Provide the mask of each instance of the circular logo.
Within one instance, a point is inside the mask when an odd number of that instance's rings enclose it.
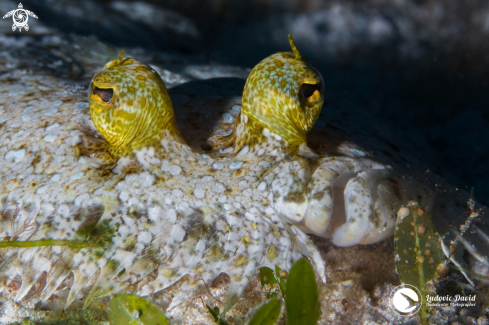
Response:
[[[390,295],[390,305],[393,311],[402,316],[412,315],[418,312],[422,305],[422,297],[420,291],[415,287],[411,285],[407,284],[403,284],[394,288]]]
[[[17,9],[14,14],[13,17],[14,24],[18,27],[23,27],[27,24],[28,18],[28,16],[25,10],[21,9]]]

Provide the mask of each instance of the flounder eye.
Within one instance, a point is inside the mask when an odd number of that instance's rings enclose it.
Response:
[[[310,98],[317,90],[320,94],[321,93],[322,87],[322,83],[320,82],[316,84],[312,84],[304,83],[301,85],[301,93],[304,98]]]
[[[95,86],[92,91],[93,94],[98,96],[102,101],[107,103],[111,101],[114,92],[112,88],[103,89]]]

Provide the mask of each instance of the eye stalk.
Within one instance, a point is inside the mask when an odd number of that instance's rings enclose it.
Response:
[[[320,96],[322,89],[322,83],[320,82],[316,84],[312,84],[304,83],[301,86],[301,93],[302,97],[309,100],[313,100],[315,98]],[[317,96],[314,96],[316,92],[317,92]]]
[[[104,88],[99,88],[95,86],[92,91],[93,94],[98,96],[103,102],[109,103],[113,97],[114,90],[112,88],[102,89]]]
[[[266,130],[280,137],[280,143],[287,151],[312,156],[312,151],[307,151],[306,135],[312,128],[319,116],[323,104],[324,84],[321,76],[298,50],[290,34],[289,39],[292,52],[279,52],[268,57],[255,66],[248,77],[244,88],[241,111],[232,134],[213,141],[213,150],[225,148],[234,142],[234,152],[237,153],[247,145],[251,147],[262,142],[269,141]]]
[[[151,67],[135,59],[122,57],[122,52],[119,57],[108,62],[103,69],[94,75],[90,89],[89,104],[92,122],[96,129],[107,142],[107,151],[114,159],[118,159],[144,147],[156,144],[165,138],[169,141],[183,142],[178,131],[171,101],[163,81],[159,75],[153,71]]]

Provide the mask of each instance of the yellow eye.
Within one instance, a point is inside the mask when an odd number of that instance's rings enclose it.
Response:
[[[110,102],[113,96],[114,91],[112,88],[102,89],[104,88],[99,88],[95,86],[92,91],[92,94],[97,95],[102,101],[107,103]]]
[[[303,97],[303,98],[307,99],[311,99],[311,98],[315,93],[317,90],[319,96],[315,96],[315,97],[319,97],[321,93],[322,87],[322,83],[320,82],[316,84],[312,84],[304,83],[301,85],[301,93]]]

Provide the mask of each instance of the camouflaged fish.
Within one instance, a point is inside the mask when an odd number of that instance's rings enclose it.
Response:
[[[321,76],[291,43],[294,53],[277,53],[260,62],[251,72],[244,90],[242,108],[230,135],[210,139],[216,152],[205,154],[193,150],[183,141],[176,124],[172,104],[161,78],[152,68],[135,59],[122,57],[110,61],[93,78],[90,87],[90,115],[76,110],[58,111],[52,107],[42,107],[26,116],[12,110],[0,137],[1,170],[0,211],[0,276],[8,281],[21,277],[22,285],[15,293],[15,300],[20,301],[44,275],[39,301],[47,300],[68,277],[74,276],[65,305],[69,306],[87,286],[89,291],[85,307],[97,298],[128,289],[143,296],[161,291],[188,274],[191,278],[174,298],[173,306],[189,298],[195,287],[213,280],[221,273],[229,274],[232,283],[227,291],[226,310],[239,298],[258,267],[277,265],[286,270],[301,256],[307,256],[324,282],[324,263],[318,251],[304,232],[332,238],[334,243],[345,246],[372,243],[388,237],[394,232],[395,214],[409,190],[390,166],[365,157],[317,155],[306,145],[306,135],[318,118],[323,102],[323,84]]]
[[[284,221],[269,200],[268,182],[285,178],[297,162],[284,158],[288,153],[279,137],[270,132],[251,150],[244,148],[233,158],[222,158],[195,153],[183,141],[177,129],[171,102],[162,80],[152,68],[134,59],[120,57],[109,62],[92,79],[89,103],[92,123],[97,131],[83,126],[88,120],[87,116],[60,112],[54,119],[47,109],[39,111],[24,126],[34,131],[32,135],[15,133],[15,128],[7,128],[2,135],[2,174],[0,236],[3,240],[0,256],[0,276],[11,280],[20,275],[22,283],[15,296],[16,301],[22,300],[43,274],[47,274],[39,299],[43,301],[49,298],[71,273],[74,277],[65,306],[69,306],[92,277],[96,278],[85,301],[85,306],[95,299],[135,285],[137,294],[146,295],[160,291],[187,275],[209,282],[222,273],[229,274],[232,283],[228,290],[226,305],[228,309],[240,296],[258,267],[278,265],[287,270],[295,260],[304,255],[310,258],[324,282],[324,264],[317,249],[303,232]],[[186,290],[192,290],[195,285],[191,282],[174,301],[187,300]],[[322,104],[318,99],[317,111]]]
[[[215,149],[224,152],[232,152],[231,156],[246,156],[250,159],[263,156],[275,156],[277,166],[263,174],[259,188],[267,189],[267,198],[273,208],[282,218],[306,232],[325,237],[332,237],[333,242],[340,246],[350,246],[358,244],[369,244],[385,239],[393,234],[395,222],[395,212],[403,198],[400,192],[405,192],[406,186],[401,183],[389,165],[378,163],[370,159],[352,157],[324,155],[318,156],[307,146],[306,135],[312,128],[318,118],[323,102],[323,82],[321,76],[299,52],[289,35],[294,53],[277,53],[260,62],[252,71],[246,83],[243,95],[242,109],[236,120],[233,133],[226,137],[214,137],[210,139]]]

